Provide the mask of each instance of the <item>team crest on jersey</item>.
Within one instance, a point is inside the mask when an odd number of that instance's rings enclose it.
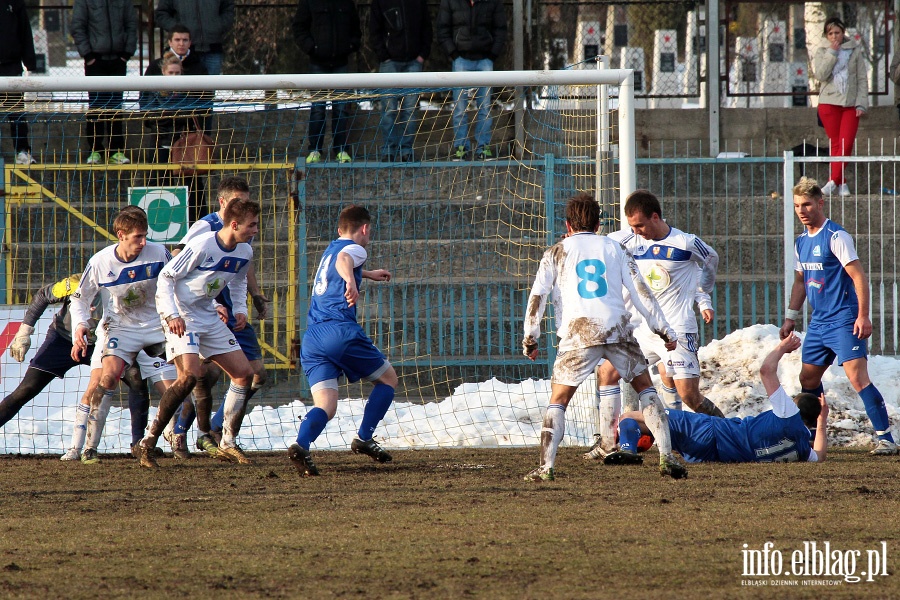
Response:
[[[152,267],[148,265],[148,266],[145,267],[145,269],[147,277],[152,277]]]
[[[136,276],[136,271],[132,269],[127,272],[127,274],[130,279],[134,279]]]
[[[206,295],[211,298],[218,296],[222,289],[222,279],[217,278],[206,284]]]
[[[671,259],[674,252],[674,248],[670,247],[669,247],[666,252],[666,257],[667,259]]]
[[[813,256],[819,257],[821,256],[821,252],[820,245],[819,247],[818,245],[813,248]]]
[[[223,265],[223,269],[227,270],[230,264],[230,260],[225,260]]]
[[[661,250],[662,249],[658,246],[654,246],[652,249],[652,252],[654,256],[658,256]]]
[[[651,290],[655,292],[660,292],[666,289],[669,285],[671,280],[669,274],[664,268],[657,264],[655,264],[646,272],[644,276]]]

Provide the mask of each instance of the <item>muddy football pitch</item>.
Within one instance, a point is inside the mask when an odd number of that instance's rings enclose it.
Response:
[[[241,467],[198,456],[185,462],[162,458],[159,471],[142,470],[131,457],[105,455],[98,465],[59,462],[58,457],[0,456],[0,597],[13,598],[566,598],[900,598],[900,499],[900,457],[874,458],[859,450],[832,451],[824,464],[691,465],[688,479],[676,481],[658,476],[652,450],[644,466],[612,467],[583,461],[580,448],[562,448],[555,482],[523,482],[522,477],[538,460],[537,448],[397,451],[391,464],[380,465],[348,452],[314,452],[322,476],[300,480],[282,452],[252,455],[254,465]],[[823,575],[822,561],[826,556],[831,575]]]

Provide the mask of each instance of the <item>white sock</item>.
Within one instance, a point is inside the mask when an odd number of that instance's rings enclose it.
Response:
[[[542,461],[542,467],[549,469],[554,467],[557,451],[560,444],[565,433],[565,406],[558,404],[550,404],[545,414],[541,431]]]
[[[85,448],[96,450],[99,445],[111,405],[112,400],[115,390],[104,390],[101,400],[100,405],[96,407],[92,407],[87,425]]]
[[[174,428],[181,413],[182,405],[180,404],[178,409],[167,424],[164,430],[163,435],[164,439],[167,437],[171,437],[174,431]]]
[[[622,410],[626,412],[633,411],[640,411],[641,409],[640,403],[638,395],[630,384],[626,383],[620,389],[622,396]]]
[[[244,405],[248,389],[248,387],[238,386],[232,382],[226,394],[223,417],[222,446],[231,447],[235,446],[241,423],[241,417],[244,411]]]
[[[674,410],[682,410],[682,401],[677,391],[677,389],[668,387],[663,384],[661,387],[662,395],[662,400],[666,408]]]
[[[79,403],[76,408],[75,422],[70,447],[80,453],[84,445],[87,429],[87,425],[90,413],[90,406]]]
[[[660,400],[654,388],[650,387],[640,393],[640,400],[645,423],[653,435],[661,457],[671,454],[672,450],[670,432],[668,424],[668,418]]]
[[[597,400],[599,405],[600,423],[599,432],[601,436],[602,448],[608,451],[614,448],[615,442],[615,438],[619,417],[621,413],[621,389],[619,385],[611,385],[609,386],[598,386],[596,393]]]

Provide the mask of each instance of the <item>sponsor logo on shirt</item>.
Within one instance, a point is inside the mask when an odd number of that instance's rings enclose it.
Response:
[[[820,257],[821,255],[821,250],[820,246],[816,245],[813,249],[813,256]]]
[[[824,287],[824,281],[821,281],[812,279],[808,281],[807,285],[815,289],[819,292],[821,292]]]
[[[671,281],[670,275],[668,273],[662,266],[655,264],[648,270],[644,276],[649,286],[653,292],[660,292],[668,288]]]
[[[801,269],[805,271],[820,271],[824,270],[823,267],[823,263],[819,262],[800,262]]]

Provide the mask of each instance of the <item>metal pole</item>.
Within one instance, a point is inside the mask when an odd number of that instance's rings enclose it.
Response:
[[[635,152],[636,140],[634,93],[634,72],[630,70],[628,75],[620,85],[619,102],[619,134],[620,212],[621,223],[627,222],[623,209],[628,195],[636,189],[636,156]]]
[[[794,232],[793,221],[794,215],[793,204],[794,160],[794,155],[792,151],[784,151],[783,181],[783,241],[785,305],[782,310],[788,306],[794,279]]]
[[[606,195],[606,188],[604,181],[606,174],[610,172],[609,139],[609,108],[608,85],[598,85],[596,93],[597,101],[596,171],[595,196],[598,201],[605,204],[607,200]],[[596,59],[600,70],[607,70],[609,62],[609,57],[600,54]],[[601,190],[604,197],[600,197]]]
[[[707,82],[709,129],[709,149],[711,157],[716,157],[720,151],[720,96],[721,92],[720,71],[719,9],[719,0],[710,0],[706,5],[707,53]]]
[[[514,71],[524,71],[524,58],[523,11],[522,0],[513,0],[513,32],[514,54],[513,61]],[[514,121],[515,143],[512,154],[518,158],[523,157],[525,144],[524,111],[524,88],[518,86],[515,90],[515,102]]]

